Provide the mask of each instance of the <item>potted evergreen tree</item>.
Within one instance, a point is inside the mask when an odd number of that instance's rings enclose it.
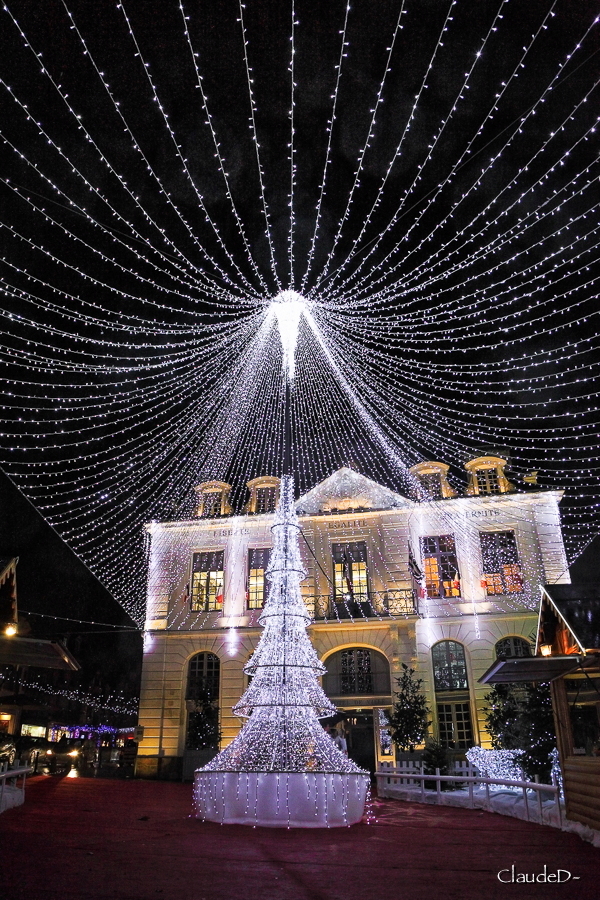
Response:
[[[397,678],[398,690],[394,691],[396,699],[389,719],[391,736],[397,747],[403,751],[413,753],[417,745],[423,744],[427,734],[427,730],[432,721],[428,719],[430,711],[427,706],[426,699],[421,691],[422,679],[415,678],[415,670],[402,663],[402,675]]]

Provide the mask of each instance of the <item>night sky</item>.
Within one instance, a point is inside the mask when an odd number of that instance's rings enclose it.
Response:
[[[373,3],[255,0],[251,3],[109,0],[11,0],[0,13],[0,274],[3,293],[3,416],[0,463],[122,605],[139,614],[143,602],[145,521],[191,514],[194,484],[208,477],[227,477],[241,505],[245,480],[280,468],[282,427],[278,341],[268,340],[260,373],[240,375],[270,298],[285,286],[310,298],[326,350],[304,323],[300,329],[298,378],[294,401],[294,462],[299,491],[308,489],[342,463],[351,463],[369,476],[404,490],[386,441],[408,465],[427,458],[449,462],[455,485],[464,482],[463,462],[486,449],[507,449],[513,480],[539,469],[541,486],[567,489],[563,507],[569,558],[575,558],[598,531],[597,284],[598,268],[598,9],[593,0],[380,1]],[[358,413],[342,377],[371,417]]]

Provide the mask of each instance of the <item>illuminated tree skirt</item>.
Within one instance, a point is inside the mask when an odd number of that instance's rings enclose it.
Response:
[[[195,776],[194,795],[197,818],[225,824],[239,824],[256,826],[316,828],[349,826],[360,821],[363,815],[369,784],[368,773],[278,772],[233,772],[197,770]]]

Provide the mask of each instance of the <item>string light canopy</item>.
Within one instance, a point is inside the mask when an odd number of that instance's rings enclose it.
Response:
[[[4,468],[140,624],[144,605],[144,522],[193,516],[194,485],[215,479],[231,484],[233,509],[242,509],[246,482],[260,475],[282,473],[284,371],[292,377],[292,463],[297,491],[304,493],[348,461],[371,478],[414,498],[415,485],[406,470],[425,459],[446,462],[457,489],[465,461],[495,448],[508,448],[513,482],[538,469],[540,486],[565,488],[564,529],[571,561],[598,531],[598,201],[598,63],[600,17],[593,1],[537,0],[533,3],[399,0],[372,6],[310,1],[192,4],[182,1],[147,3],[7,0],[0,11],[1,152],[0,189],[3,397],[0,451]],[[293,356],[276,335],[281,329],[297,347]]]

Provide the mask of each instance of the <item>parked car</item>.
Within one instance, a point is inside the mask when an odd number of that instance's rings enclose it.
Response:
[[[13,736],[5,733],[0,733],[0,764],[4,765],[8,764],[9,768],[13,766],[17,755],[17,749]]]
[[[34,766],[37,759],[39,765],[43,763],[48,765],[52,756],[52,743],[45,738],[26,735],[18,738],[16,742],[16,746],[19,760],[21,765]]]
[[[36,767],[36,761],[38,770],[41,766],[47,767],[52,772],[66,768],[79,767],[82,757],[81,741],[62,739],[57,742],[52,742],[45,738],[26,735],[16,739],[16,754],[21,765]]]

